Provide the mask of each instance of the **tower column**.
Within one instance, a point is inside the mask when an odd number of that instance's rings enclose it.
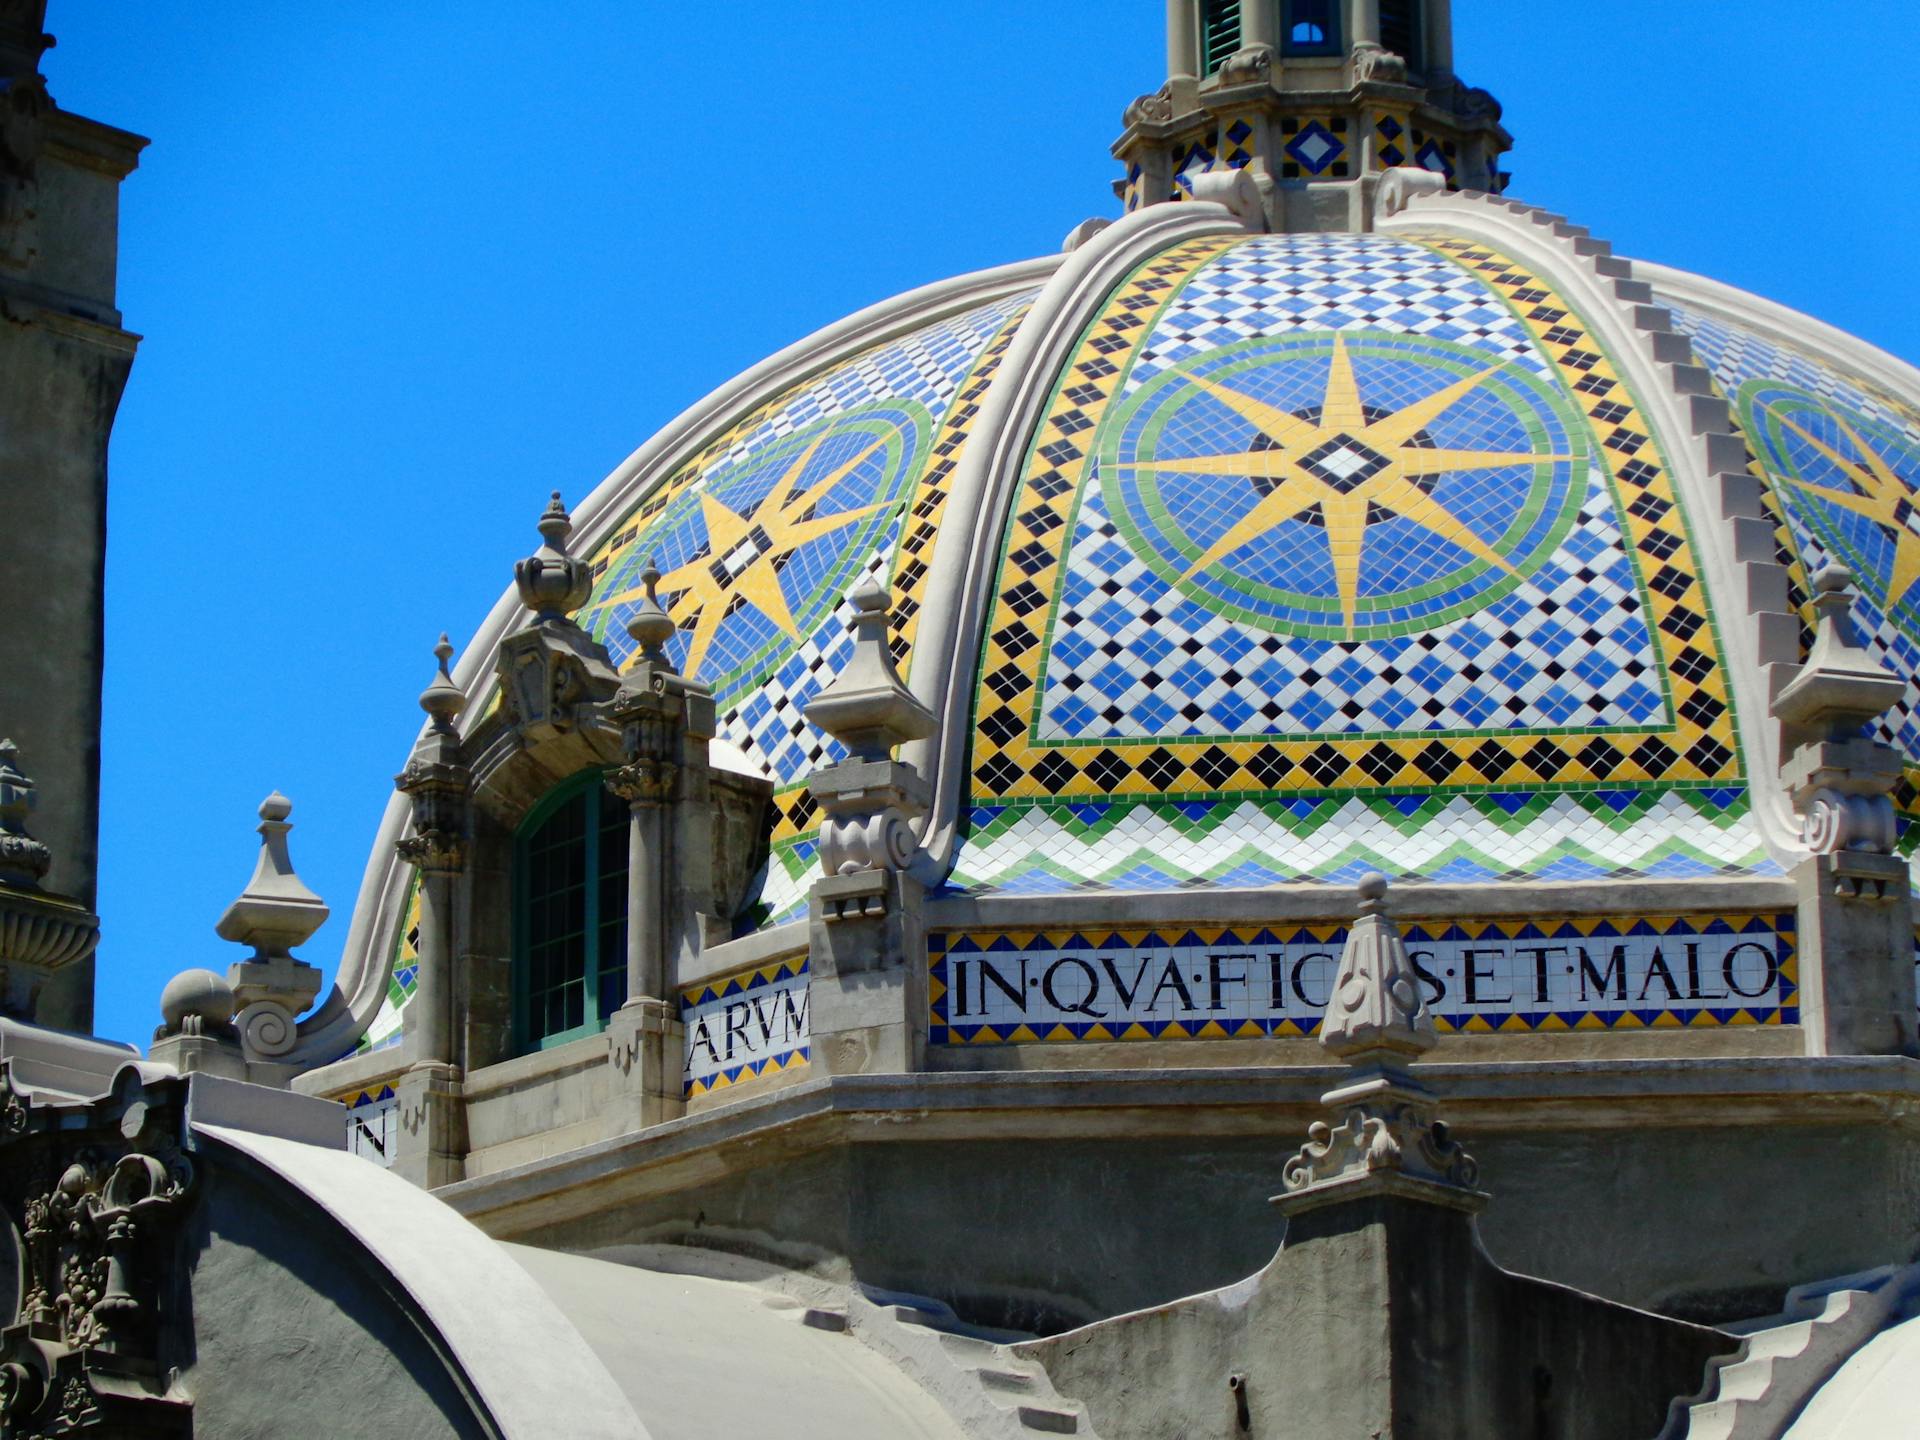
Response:
[[[1380,42],[1379,7],[1378,0],[1349,0],[1349,31],[1348,44],[1350,49],[1364,45],[1378,46]]]
[[[1197,0],[1167,0],[1168,78],[1196,78],[1199,68],[1199,26]]]
[[[1282,0],[1244,0],[1242,11],[1242,48],[1265,46],[1278,50],[1279,10]]]
[[[1452,0],[1426,0],[1424,34],[1426,68],[1431,80],[1452,75],[1454,66],[1453,47]]]

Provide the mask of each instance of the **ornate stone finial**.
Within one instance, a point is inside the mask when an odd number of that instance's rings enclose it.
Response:
[[[898,674],[888,642],[890,595],[869,579],[852,592],[854,648],[848,663],[805,709],[806,719],[845,745],[855,760],[888,760],[897,745],[927,736],[937,727],[933,716],[905,687]]]
[[[34,782],[18,767],[19,751],[12,739],[0,739],[0,883],[37,888],[51,866],[51,855],[47,846],[30,836],[26,828],[26,819],[38,801]]]
[[[573,528],[570,516],[556,489],[538,523],[544,544],[531,556],[516,563],[515,579],[522,603],[542,622],[565,621],[568,616],[585,604],[591,593],[592,580],[591,565],[569,553],[566,545]]]
[[[1773,700],[1772,711],[1785,727],[1782,778],[1803,818],[1803,842],[1818,855],[1845,851],[1888,855],[1894,848],[1897,830],[1890,794],[1902,773],[1898,752],[1871,736],[1869,726],[1904,695],[1904,683],[1881,666],[1860,640],[1852,625],[1853,577],[1845,567],[1830,563],[1814,576],[1815,636],[1804,666]]]
[[[659,602],[657,588],[661,576],[655,560],[651,560],[641,576],[644,594],[626,627],[629,635],[637,644],[643,659],[655,665],[671,667],[665,647],[677,632],[677,627]]]
[[[807,720],[842,743],[850,753],[844,761],[818,769],[808,780],[808,788],[825,813],[818,851],[823,870],[829,876],[905,870],[919,847],[909,821],[925,811],[927,786],[912,765],[894,758],[895,746],[933,733],[936,719],[901,683],[888,642],[889,595],[869,580],[852,593],[854,649],[846,665],[804,710]]]
[[[220,938],[253,947],[253,955],[229,968],[229,977],[240,1011],[237,1021],[250,1058],[270,1058],[290,1051],[296,1038],[294,1017],[318,994],[320,971],[291,955],[291,949],[309,939],[329,915],[329,908],[298,877],[291,862],[287,838],[292,803],[276,790],[259,805],[261,846],[252,880],[222,915],[215,928]]]
[[[438,662],[437,672],[432,682],[420,695],[419,704],[430,718],[433,730],[440,734],[452,733],[454,721],[465,705],[465,695],[451,679],[449,666],[454,650],[447,634],[443,631],[433,652]]]
[[[1436,1044],[1435,1028],[1402,936],[1387,915],[1388,880],[1376,871],[1359,881],[1360,913],[1347,939],[1319,1037],[1321,1044],[1333,1054],[1354,1064],[1369,1058],[1405,1057],[1413,1060]]]
[[[1390,1187],[1406,1182],[1449,1197],[1447,1202],[1475,1207],[1485,1199],[1474,1188],[1479,1168],[1435,1116],[1434,1097],[1404,1069],[1436,1044],[1434,1027],[1402,936],[1386,912],[1387,879],[1374,872],[1359,881],[1360,913],[1346,941],[1320,1037],[1323,1046],[1349,1063],[1347,1080],[1321,1098],[1341,1118],[1337,1126],[1319,1122],[1310,1127],[1308,1142],[1283,1169],[1286,1194],[1276,1200],[1284,1207],[1315,1203],[1308,1192],[1347,1192],[1372,1179]]]

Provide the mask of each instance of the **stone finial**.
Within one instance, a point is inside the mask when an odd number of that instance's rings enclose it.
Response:
[[[429,717],[434,733],[443,735],[453,733],[453,723],[465,705],[465,695],[451,678],[449,664],[455,652],[447,634],[443,631],[433,651],[438,663],[437,674],[419,698],[419,704]]]
[[[259,806],[261,845],[253,877],[241,895],[230,904],[215,927],[222,939],[253,946],[258,961],[281,957],[311,937],[329,915],[329,909],[298,877],[291,862],[287,836],[292,827],[288,819],[293,805],[277,791],[270,794]]]
[[[1890,854],[1895,846],[1897,828],[1890,793],[1900,779],[1901,761],[1897,751],[1873,737],[1869,727],[1904,695],[1904,683],[1885,669],[1863,645],[1852,624],[1853,577],[1845,567],[1830,563],[1814,576],[1815,636],[1804,666],[1773,700],[1772,710],[1784,727],[1782,778],[1802,818],[1804,844],[1817,855],[1850,852]]]
[[[290,954],[292,947],[305,943],[327,918],[330,909],[296,876],[287,842],[291,801],[275,791],[259,806],[261,846],[252,880],[222,915],[215,928],[220,938],[253,947],[253,955],[229,968],[229,979],[240,1011],[237,1020],[248,1057],[270,1059],[290,1051],[296,1039],[295,1016],[318,994],[320,971]]]
[[[897,745],[930,735],[937,726],[934,717],[905,687],[898,674],[888,642],[890,595],[871,580],[863,582],[849,597],[855,613],[852,623],[854,650],[847,664],[804,710],[807,720],[842,743],[856,760],[888,761]]]
[[[1383,874],[1370,873],[1359,881],[1360,913],[1348,936],[1318,1039],[1333,1054],[1354,1064],[1364,1058],[1394,1056],[1416,1058],[1434,1047],[1437,1035],[1403,938],[1387,914],[1388,881]]]
[[[1326,1048],[1349,1063],[1347,1077],[1321,1100],[1340,1117],[1337,1126],[1318,1121],[1310,1127],[1308,1142],[1283,1168],[1286,1193],[1275,1200],[1284,1209],[1304,1208],[1334,1194],[1349,1194],[1365,1186],[1413,1191],[1449,1204],[1476,1209],[1486,1198],[1477,1191],[1478,1164],[1449,1136],[1446,1124],[1435,1117],[1435,1099],[1404,1067],[1436,1044],[1435,1030],[1402,936],[1386,912],[1387,880],[1371,873],[1359,881],[1360,913],[1346,941],[1320,1037]]]
[[[12,739],[0,739],[0,882],[36,889],[50,868],[52,857],[47,846],[32,837],[26,829],[26,819],[38,801],[35,783],[18,767],[19,751]]]
[[[656,560],[650,560],[641,577],[644,591],[642,599],[627,624],[628,635],[636,642],[642,659],[652,664],[671,668],[665,647],[675,634],[677,627],[658,600],[657,587],[661,577]]]
[[[562,621],[585,604],[591,593],[592,575],[590,563],[571,555],[566,544],[574,526],[557,489],[537,524],[544,542],[533,555],[516,563],[514,574],[521,601],[542,622]]]

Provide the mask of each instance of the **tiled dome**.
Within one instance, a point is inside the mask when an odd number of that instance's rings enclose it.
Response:
[[[652,561],[677,630],[670,657],[715,692],[723,754],[775,783],[774,841],[757,914],[776,925],[803,910],[818,825],[804,780],[839,751],[801,712],[848,656],[849,593],[868,578],[891,586],[901,670],[943,729],[911,754],[935,783],[928,876],[955,891],[1018,893],[1256,888],[1385,872],[1405,880],[1460,883],[1778,873],[1795,858],[1795,823],[1779,783],[1770,666],[1797,664],[1806,639],[1808,568],[1837,557],[1861,579],[1856,615],[1882,660],[1908,678],[1920,671],[1910,587],[1920,572],[1920,526],[1909,498],[1920,477],[1920,379],[1897,362],[1757,299],[1650,266],[1662,294],[1581,231],[1498,198],[1436,194],[1385,207],[1372,233],[1257,234],[1209,204],[1149,206],[1068,253],[891,301],[793,349],[677,420],[575,512],[596,577],[580,621],[624,666],[641,571]],[[1886,738],[1920,758],[1913,680]],[[1726,470],[1763,480],[1741,519]],[[393,993],[404,1001],[409,949],[402,923]],[[503,600],[480,642],[517,622]]]

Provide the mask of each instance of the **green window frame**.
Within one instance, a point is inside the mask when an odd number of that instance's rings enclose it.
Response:
[[[1336,56],[1344,53],[1340,20],[1341,0],[1284,0],[1282,32],[1282,55],[1299,57]]]
[[[518,1054],[549,1048],[600,1032],[627,997],[626,939],[629,809],[605,789],[603,771],[593,770],[563,783],[534,806],[516,832],[512,851],[514,1044]]]
[[[1215,74],[1228,58],[1241,48],[1242,24],[1242,0],[1200,0],[1200,50],[1202,75]]]

